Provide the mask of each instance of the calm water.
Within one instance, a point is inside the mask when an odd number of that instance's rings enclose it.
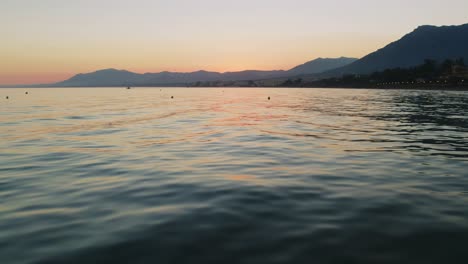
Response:
[[[468,263],[468,96],[467,92],[328,89],[145,89],[102,88],[98,89],[27,89],[0,89],[0,263],[332,263]]]

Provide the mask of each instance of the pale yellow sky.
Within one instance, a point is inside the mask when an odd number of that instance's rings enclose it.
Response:
[[[252,0],[224,1],[207,0],[193,1],[183,0],[161,1],[140,0],[136,1],[84,0],[80,1],[34,0],[5,0],[0,2],[0,33],[2,40],[0,47],[0,84],[21,84],[57,82],[78,73],[89,72],[105,68],[125,69],[136,72],[185,71],[207,70],[224,72],[251,69],[269,70],[290,68],[318,57],[361,57],[397,39],[422,24],[433,24],[438,25],[467,23],[466,11],[468,7],[467,1],[405,1],[399,0],[391,1],[365,0],[347,1],[331,0],[326,2],[301,0],[281,1]]]

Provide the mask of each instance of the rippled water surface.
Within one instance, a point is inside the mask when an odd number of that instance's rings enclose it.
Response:
[[[468,263],[468,92],[329,89],[204,89],[154,88],[150,89],[88,88],[84,89],[27,89],[0,89],[0,263],[295,263]]]

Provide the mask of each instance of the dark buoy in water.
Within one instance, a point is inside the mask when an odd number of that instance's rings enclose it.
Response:
[[[131,89],[131,87],[127,87],[127,89]]]
[[[270,97],[268,97],[268,100],[270,100]]]
[[[171,99],[175,98],[173,97],[175,96],[171,96]]]
[[[25,92],[25,94],[28,94],[28,92]]]
[[[6,96],[6,99],[9,99],[9,96]]]

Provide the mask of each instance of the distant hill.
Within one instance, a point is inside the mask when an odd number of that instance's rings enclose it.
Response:
[[[256,80],[266,78],[271,78],[284,75],[286,71],[253,71],[229,72],[223,73],[203,71],[199,71],[186,73],[172,72],[149,73],[139,74],[123,70],[111,69],[106,69],[84,74],[78,74],[67,80],[54,84],[54,86],[72,87],[75,86],[138,86],[169,85],[183,85],[195,82],[220,81]]]
[[[109,69],[101,70],[92,73],[84,74],[78,74],[67,80],[62,82],[57,83],[57,85],[70,86],[112,86],[123,85],[127,83],[135,82],[140,80],[141,75],[131,72],[123,70]]]
[[[295,67],[287,71],[288,75],[293,75],[312,74],[319,73],[330,70],[345,66],[349,64],[358,60],[359,59],[353,58],[342,57],[338,58],[318,58]]]
[[[457,26],[420,26],[412,32],[406,35],[399,40],[392,43],[346,66],[326,72],[326,75],[330,76],[334,75],[336,76],[349,73],[356,74],[363,74],[398,67],[405,68],[415,66],[423,63],[425,59],[432,59],[438,61],[449,59],[463,58],[468,61],[468,24]]]
[[[314,74],[342,66],[350,63],[357,59],[340,57],[335,59],[331,58],[320,58],[295,67],[287,71],[280,70],[272,71],[246,70],[247,71],[218,73],[220,72],[199,71],[186,73],[174,72],[147,73],[139,74],[123,70],[111,69],[106,69],[84,74],[78,74],[67,80],[53,84],[53,86],[71,87],[78,86],[147,86],[170,85],[187,85],[199,82],[223,82],[238,81],[257,80],[295,76],[302,74]]]

